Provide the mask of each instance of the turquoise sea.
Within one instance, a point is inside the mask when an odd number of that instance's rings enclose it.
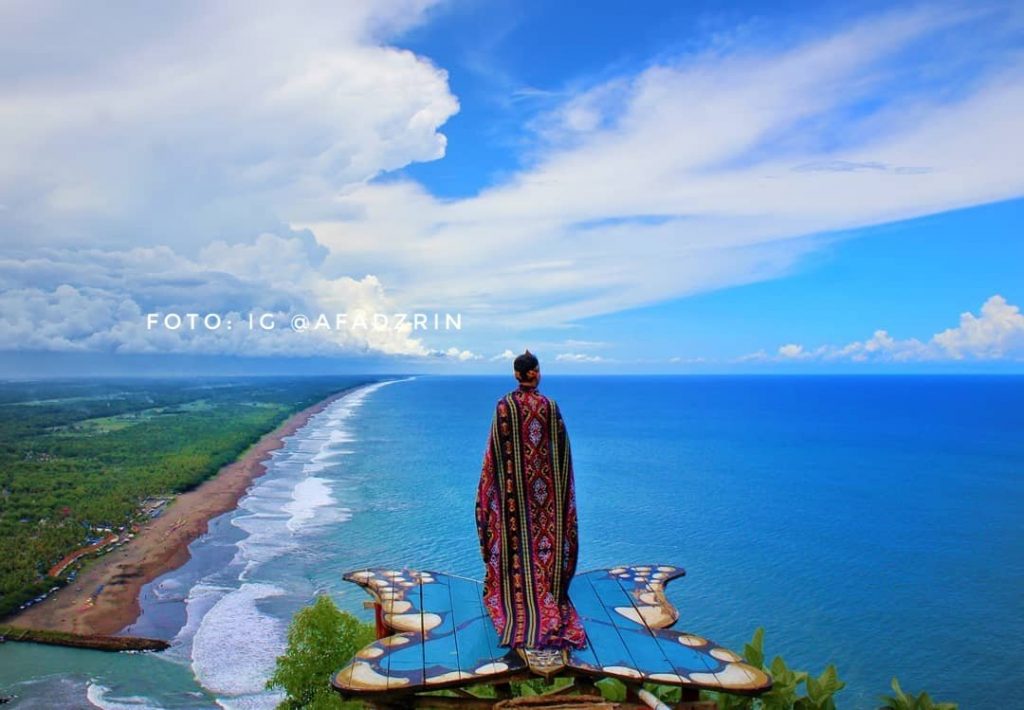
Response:
[[[627,563],[669,563],[686,567],[688,576],[669,585],[668,595],[682,614],[678,626],[739,650],[757,626],[765,626],[768,652],[815,672],[834,662],[849,686],[838,697],[840,708],[873,708],[894,674],[908,687],[973,708],[1018,706],[1024,636],[1024,377],[849,377],[547,377],[540,390],[559,400],[573,447],[580,520],[581,570]],[[515,384],[510,377],[462,378],[418,377],[365,387],[336,402],[285,443],[236,511],[215,518],[207,535],[193,544],[191,561],[145,588],[143,615],[132,631],[172,639],[172,649],[158,654],[114,654],[11,643],[0,645],[0,694],[16,695],[12,708],[265,708],[279,699],[261,688],[284,644],[288,620],[319,591],[327,591],[344,607],[368,619],[361,590],[340,580],[342,571],[367,564],[404,565],[481,576],[473,513],[475,490],[494,401]]]

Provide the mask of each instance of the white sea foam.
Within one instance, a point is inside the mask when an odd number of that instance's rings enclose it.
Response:
[[[171,641],[171,647],[159,655],[180,662],[189,662],[192,657],[192,650],[193,640],[204,618],[217,602],[221,600],[232,588],[199,583],[193,586],[186,600],[186,622]]]
[[[344,396],[313,417],[295,436],[295,441],[289,443],[289,451],[274,458],[268,465],[268,474],[260,478],[239,503],[240,513],[231,518],[231,524],[246,532],[247,536],[237,543],[238,550],[232,563],[243,567],[239,578],[245,582],[261,565],[297,549],[300,543],[294,537],[308,527],[347,521],[351,518],[351,509],[339,505],[332,493],[330,480],[320,474],[352,450],[347,447],[357,439],[344,423],[363,403],[367,395],[393,382],[383,382],[367,386]]]
[[[326,479],[311,476],[301,481],[293,488],[291,501],[282,508],[291,516],[285,526],[293,533],[304,527],[316,518],[318,509],[330,506],[336,502],[331,493],[331,489]],[[321,519],[321,523],[329,521]]]
[[[221,696],[217,701],[220,706],[233,709],[274,708],[283,696],[265,691],[263,687],[285,645],[287,622],[259,611],[258,600],[285,594],[285,590],[273,584],[247,581],[261,565],[300,548],[304,530],[350,519],[352,511],[337,502],[330,478],[322,474],[350,453],[356,438],[346,421],[353,417],[368,395],[393,381],[373,384],[347,394],[310,419],[268,462],[266,475],[259,478],[241,501],[230,522],[245,533],[229,569],[239,567],[238,579],[242,584],[237,590],[197,583],[187,598],[187,621],[166,653],[188,654],[196,677],[204,688]]]
[[[220,695],[235,696],[261,695],[265,681],[274,669],[276,658],[284,649],[287,625],[282,621],[259,611],[256,601],[284,594],[284,590],[274,585],[247,582],[238,589],[223,596],[204,616],[192,642],[192,668],[198,681],[207,689]]]
[[[159,600],[165,600],[175,598],[179,598],[183,591],[181,582],[173,578],[167,578],[152,587],[152,592]]]
[[[292,474],[278,477],[263,477],[239,503],[239,512],[231,520],[231,524],[247,533],[246,537],[236,543],[237,549],[233,563],[245,567],[241,578],[245,579],[258,566],[289,552],[298,546],[286,525],[292,516],[284,507],[294,500],[292,492],[296,485],[296,476]],[[272,473],[281,474],[280,470],[272,469]]]
[[[138,710],[152,708],[161,708],[162,706],[155,704],[148,698],[137,696],[120,697],[115,699],[110,697],[111,689],[92,680],[87,686],[86,697],[90,704],[103,710]]]
[[[257,695],[245,696],[237,696],[229,698],[220,698],[216,701],[218,706],[227,710],[273,710],[283,701],[286,696],[284,692],[265,692]]]
[[[342,429],[333,428],[330,432],[330,441],[333,443],[346,443],[355,441],[355,437],[348,432]],[[338,422],[333,426],[338,427],[342,423]]]

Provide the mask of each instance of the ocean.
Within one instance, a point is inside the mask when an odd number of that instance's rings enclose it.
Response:
[[[680,611],[678,626],[740,651],[758,625],[766,629],[766,651],[816,675],[833,662],[848,686],[837,698],[839,708],[877,708],[894,674],[905,687],[971,708],[1012,707],[1023,676],[1015,663],[1024,653],[1024,377],[955,376],[547,377],[540,387],[562,407],[573,448],[581,538],[579,570],[643,562],[684,566],[689,574],[668,586],[668,596]],[[409,566],[481,577],[474,521],[474,496],[494,402],[515,383],[510,377],[417,377],[364,387],[332,404],[286,441],[236,510],[214,519],[209,533],[191,545],[192,560],[143,589],[143,614],[131,631],[172,640],[172,648],[159,654],[115,654],[13,643],[0,645],[0,695],[16,695],[12,708],[270,708],[281,698],[262,687],[284,645],[289,619],[324,590],[344,608],[369,620],[362,590],[341,580],[343,571],[366,565]]]

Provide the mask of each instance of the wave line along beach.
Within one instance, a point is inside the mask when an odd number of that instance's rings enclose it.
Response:
[[[43,603],[37,604],[7,619],[11,627],[37,629],[84,635],[116,635],[135,622],[140,613],[139,592],[144,585],[163,574],[178,568],[190,559],[189,545],[207,531],[210,520],[235,508],[254,480],[264,474],[270,454],[283,446],[284,440],[306,425],[309,419],[339,399],[371,383],[365,383],[344,389],[290,416],[274,429],[266,433],[237,459],[192,490],[176,496],[162,515],[144,525],[133,540],[94,561],[84,569],[75,582],[62,587]]]

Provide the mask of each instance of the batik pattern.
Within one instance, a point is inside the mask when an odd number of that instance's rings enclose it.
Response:
[[[578,549],[576,506],[570,446],[565,426],[556,403],[532,389],[521,388],[503,397],[497,404],[481,474],[476,507],[477,528],[485,564],[484,605],[497,630],[501,646],[532,648],[584,647],[587,639],[567,592],[576,568]]]

